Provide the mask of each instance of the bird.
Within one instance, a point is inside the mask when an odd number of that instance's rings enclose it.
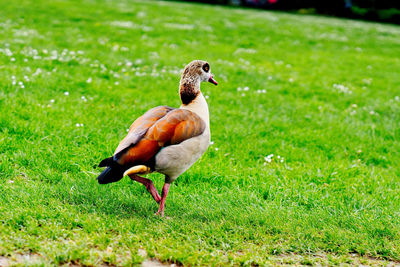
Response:
[[[98,184],[106,184],[119,181],[126,176],[144,185],[153,198],[159,205],[159,210],[154,214],[163,217],[166,199],[171,183],[194,164],[206,151],[210,143],[210,125],[208,104],[200,89],[201,82],[209,82],[218,85],[212,74],[209,63],[202,60],[194,60],[184,67],[179,84],[179,92],[181,103],[180,108],[174,108],[167,106],[160,106],[150,109],[134,121],[130,127],[127,136],[120,142],[112,156],[102,160],[98,166],[105,168],[97,178]],[[160,196],[151,179],[139,176],[155,172],[165,175],[165,179]]]

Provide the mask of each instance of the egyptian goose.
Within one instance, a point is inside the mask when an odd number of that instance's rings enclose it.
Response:
[[[106,167],[97,179],[100,184],[104,184],[119,181],[127,174],[131,179],[143,184],[159,205],[159,209],[156,215],[164,216],[164,207],[170,184],[199,159],[209,146],[210,140],[209,114],[207,102],[200,90],[200,83],[206,81],[218,85],[211,73],[209,63],[197,59],[186,66],[181,77],[179,90],[182,103],[179,109],[166,106],[160,106],[151,109],[133,122],[127,135],[118,146],[113,156],[100,161],[99,167]],[[139,176],[139,174],[146,174],[155,171],[165,175],[165,181],[162,191],[161,197],[150,179]]]

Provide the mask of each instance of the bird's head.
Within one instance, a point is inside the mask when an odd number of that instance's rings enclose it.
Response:
[[[211,69],[209,63],[205,61],[201,60],[193,60],[195,61],[190,62],[185,68],[182,75],[182,80],[191,81],[196,83],[197,82],[203,82],[207,81],[215,85],[219,84],[213,79],[213,74],[211,73]]]
[[[200,93],[200,83],[207,81],[215,85],[219,84],[213,79],[213,75],[211,73],[210,65],[206,61],[198,60],[194,60],[187,65],[184,70],[181,78],[180,85],[180,96],[183,104],[186,105],[192,102]]]

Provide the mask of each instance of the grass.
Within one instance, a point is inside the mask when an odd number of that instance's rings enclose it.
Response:
[[[264,265],[282,263],[316,264],[319,260],[311,255],[325,255],[326,264],[354,263],[352,254],[360,256],[363,264],[367,257],[400,262],[400,92],[399,28],[395,26],[338,19],[183,3],[145,1],[41,1],[3,2],[0,15],[0,255],[18,265],[20,255],[36,257],[30,264],[135,265],[149,258],[186,265]],[[178,85],[181,68],[193,59],[208,60],[219,86],[203,84],[202,89],[209,102],[213,144],[204,156],[172,185],[167,201],[166,214],[170,219],[154,217],[157,207],[143,186],[127,179],[105,186],[98,185],[95,179],[100,170],[92,166],[112,153],[133,120],[150,108],[159,105],[179,106]],[[153,174],[152,178],[159,189],[163,183],[162,175]]]

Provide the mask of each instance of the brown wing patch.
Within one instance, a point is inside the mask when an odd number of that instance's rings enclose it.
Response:
[[[126,148],[137,143],[146,133],[149,128],[154,125],[154,123],[164,116],[174,108],[164,106],[160,106],[151,109],[143,115],[134,121],[130,127],[127,135],[120,143],[114,153],[114,155],[120,152]]]
[[[160,147],[157,141],[145,139],[141,139],[136,145],[131,148],[127,150],[127,152],[122,155],[118,161],[118,163],[122,165],[129,164],[129,165],[134,163],[138,164],[140,163],[144,163],[148,161],[159,151]]]
[[[200,135],[204,131],[205,127],[205,123],[199,116],[192,112],[187,110],[181,109],[177,109],[170,113],[166,116],[161,119],[149,129],[147,137],[150,139],[156,140],[164,146],[166,144],[177,144],[185,140],[195,136]]]
[[[156,122],[148,130],[144,137],[134,146],[130,148],[127,152],[122,155],[118,161],[121,165],[128,164],[144,163],[152,158],[162,147],[170,145],[178,144],[188,139],[199,135],[204,132],[205,126],[205,122],[196,114],[190,111],[182,109],[177,109],[170,112]]]

